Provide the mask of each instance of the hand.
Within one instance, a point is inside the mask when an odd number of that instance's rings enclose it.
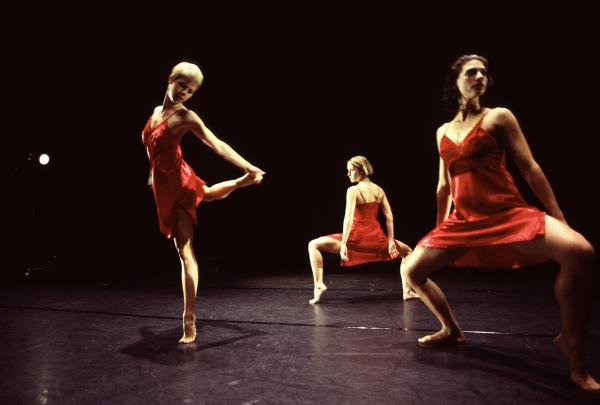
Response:
[[[154,186],[153,185],[153,175],[152,170],[150,170],[147,182],[147,185],[150,187]]]
[[[342,261],[348,261],[349,259],[348,255],[347,248],[346,244],[342,244],[341,247],[340,252],[340,256]]]
[[[262,174],[254,172],[247,172],[245,176],[244,177],[249,176],[247,177],[251,180],[251,184],[259,184],[262,182],[263,178]]]
[[[263,170],[255,166],[251,165],[245,168],[245,171],[256,176],[259,175],[261,176],[267,173],[263,171]]]
[[[396,246],[395,241],[391,240],[393,241],[389,241],[388,246],[388,250],[390,257],[394,258],[398,257],[400,253],[398,251]]]
[[[254,184],[260,184],[262,182],[263,178],[262,174],[254,174],[252,175],[254,179]]]

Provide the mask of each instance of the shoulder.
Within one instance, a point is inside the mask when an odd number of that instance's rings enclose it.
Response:
[[[175,115],[179,118],[185,121],[191,121],[198,120],[200,119],[198,115],[193,111],[186,108],[182,108],[176,112]]]
[[[159,114],[162,109],[162,106],[160,105],[158,106],[157,106],[153,108],[152,117],[153,117],[157,114]]]
[[[196,129],[201,130],[205,127],[204,123],[197,113],[193,111],[186,108],[183,108],[178,111],[175,114],[182,125],[184,127],[192,130]]]
[[[446,133],[451,122],[447,122],[443,124],[436,130],[436,140],[438,145],[443,137]]]
[[[373,189],[375,192],[384,193],[384,191],[382,187],[377,184],[373,182],[371,182],[371,184],[373,187]]]
[[[510,109],[503,107],[495,107],[497,108],[492,108],[487,112],[486,120],[495,125],[503,126],[508,125],[514,125],[517,121],[516,117]]]
[[[355,197],[357,196],[359,192],[358,187],[357,185],[349,186],[346,193],[347,197]]]
[[[436,131],[436,135],[439,137],[444,135],[448,128],[451,122],[451,121],[443,123],[441,126],[438,127]]]

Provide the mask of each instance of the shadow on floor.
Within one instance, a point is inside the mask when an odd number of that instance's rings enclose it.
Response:
[[[224,324],[221,323],[208,325],[204,324],[197,325],[197,342],[185,345],[177,344],[182,332],[181,328],[174,328],[158,333],[153,332],[151,327],[143,327],[138,330],[140,337],[139,341],[120,350],[120,352],[138,359],[151,361],[158,364],[174,366],[187,363],[195,360],[195,353],[207,350],[215,347],[228,345],[235,342],[258,336],[266,335],[265,332],[260,331],[230,324]],[[220,330],[216,333],[212,332],[206,335],[221,337],[219,340],[208,342],[203,341],[204,334],[204,330],[209,328],[215,328]]]

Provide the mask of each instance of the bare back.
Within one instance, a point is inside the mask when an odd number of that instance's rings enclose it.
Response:
[[[356,203],[361,204],[373,202],[381,202],[385,195],[383,191],[379,186],[374,183],[369,181],[370,182],[361,182],[352,187],[356,189],[357,193],[356,198]]]

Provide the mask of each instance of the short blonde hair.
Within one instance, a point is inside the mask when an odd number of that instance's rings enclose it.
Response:
[[[171,78],[176,79],[183,77],[196,81],[199,85],[203,83],[204,77],[203,73],[197,65],[192,63],[186,62],[181,62],[174,66],[171,72]]]
[[[351,164],[354,167],[358,169],[363,173],[365,177],[369,177],[373,175],[374,171],[372,166],[366,157],[359,155],[350,158],[347,163]]]

